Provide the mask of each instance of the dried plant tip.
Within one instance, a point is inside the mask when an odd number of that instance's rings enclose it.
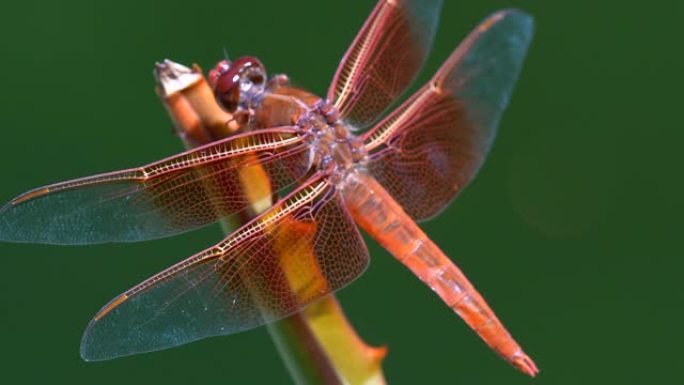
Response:
[[[158,85],[161,91],[167,96],[183,90],[189,87],[193,84],[201,80],[202,76],[201,72],[198,72],[181,64],[172,61],[165,58],[161,63],[156,63],[154,74]]]

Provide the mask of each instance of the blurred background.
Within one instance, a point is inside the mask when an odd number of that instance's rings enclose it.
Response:
[[[526,378],[498,358],[424,286],[371,240],[372,264],[367,273],[338,295],[350,319],[367,342],[390,347],[384,367],[388,384],[619,384],[670,383],[681,381],[683,251],[681,239],[684,187],[681,168],[684,133],[681,121],[682,83],[681,16],[684,6],[681,2],[600,2],[585,0],[558,2],[465,0],[446,1],[433,52],[421,79],[426,80],[464,36],[486,15],[502,7],[516,6],[532,13],[538,25],[530,54],[488,161],[474,182],[441,216],[421,226],[462,267],[542,370],[537,380]],[[315,0],[54,2],[27,0],[5,4],[0,19],[0,126],[2,130],[0,200],[4,202],[33,187],[85,175],[144,164],[182,150],[180,141],[172,135],[171,124],[154,92],[153,65],[164,57],[209,69],[226,51],[233,57],[250,54],[259,57],[271,73],[286,72],[301,86],[323,95],[338,62],[375,2],[370,0],[336,2]],[[0,244],[0,382],[8,384],[38,383],[137,384],[285,384],[292,383],[264,327],[234,336],[209,339],[175,349],[99,363],[84,363],[78,355],[80,336],[93,314],[112,297],[171,263],[215,243],[221,236],[218,226],[174,238],[137,244],[72,247]]]

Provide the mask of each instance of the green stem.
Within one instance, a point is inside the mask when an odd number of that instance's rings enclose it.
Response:
[[[294,382],[298,385],[331,384],[331,385],[342,384],[333,366],[314,335],[308,327],[306,320],[300,312],[283,320],[267,325],[269,333]]]

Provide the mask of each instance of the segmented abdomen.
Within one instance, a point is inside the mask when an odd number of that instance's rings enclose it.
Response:
[[[343,186],[343,194],[346,203],[356,222],[379,243],[426,284],[451,308],[493,349],[516,366],[520,366],[522,360],[529,360],[520,347],[513,339],[481,296],[457,266],[439,249],[404,211],[401,207],[373,177],[362,171],[358,171],[348,175]]]

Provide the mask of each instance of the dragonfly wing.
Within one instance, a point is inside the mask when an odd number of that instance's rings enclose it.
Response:
[[[377,5],[348,49],[338,68],[328,92],[328,100],[334,103],[343,119],[352,126],[359,128],[365,128],[378,119],[382,113],[400,96],[413,80],[424,63],[432,44],[442,4],[442,0],[380,0]]]
[[[484,160],[496,133],[497,126],[517,79],[533,33],[533,20],[521,11],[508,10],[496,13],[482,22],[452,54],[431,81],[365,135],[364,139],[371,153],[368,168],[414,219],[423,220],[438,214],[474,177]]]
[[[207,337],[235,333],[285,317],[351,282],[364,271],[369,261],[367,249],[356,227],[341,202],[339,195],[326,180],[313,176],[311,182],[293,192],[263,214],[234,232],[219,244],[185,260],[150,278],[111,301],[93,319],[85,332],[81,346],[81,356],[87,360],[101,360],[177,346]]]
[[[21,195],[0,209],[0,241],[27,242],[58,244],[91,244],[107,242],[131,242],[164,237],[198,228],[214,222],[218,219],[240,212],[255,202],[266,199],[269,206],[272,193],[304,177],[310,167],[310,155],[308,147],[291,127],[256,131],[215,142],[143,167],[89,177],[43,187]],[[270,182],[268,186],[244,188],[250,173],[261,173]]]

